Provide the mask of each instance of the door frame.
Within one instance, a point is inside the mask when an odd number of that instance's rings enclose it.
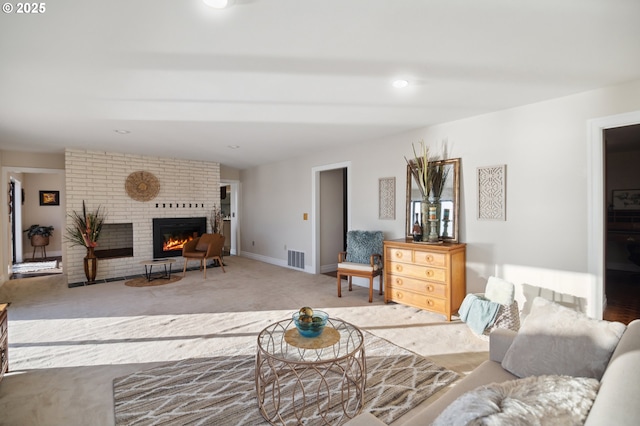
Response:
[[[0,251],[0,264],[2,268],[0,272],[0,282],[4,281],[8,275],[12,255],[10,243],[12,244],[9,237],[10,233],[9,222],[8,191],[5,190],[0,193],[0,216],[4,222],[5,226],[0,226],[0,241],[4,242],[4,245]],[[1,184],[3,188],[8,188],[9,182],[9,174],[13,172],[17,173],[56,174],[65,174],[65,169],[36,168],[34,167],[7,166],[2,166],[1,171]],[[63,256],[63,263],[65,261]]]
[[[588,121],[587,178],[588,189],[587,200],[587,209],[588,213],[587,222],[587,264],[590,283],[591,301],[587,308],[587,313],[594,318],[602,320],[606,303],[604,275],[606,271],[605,245],[606,237],[606,204],[605,181],[605,148],[604,131],[607,129],[631,125],[640,124],[640,110],[627,113],[593,119]]]
[[[338,169],[347,169],[347,181],[346,185],[347,191],[346,197],[347,219],[347,229],[351,229],[351,197],[352,173],[351,169],[352,165],[350,161],[331,164],[320,166],[312,167],[312,220],[311,269],[312,273],[316,274],[320,273],[320,219],[320,172]]]

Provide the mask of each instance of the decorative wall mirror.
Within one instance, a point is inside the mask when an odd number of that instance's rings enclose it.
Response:
[[[439,235],[443,241],[457,243],[459,238],[459,180],[460,158],[430,162],[436,165],[443,165],[451,168],[448,173],[440,199],[441,207],[440,217],[443,217],[445,209],[449,209],[449,222],[446,224],[441,221]],[[412,228],[416,218],[420,221],[422,196],[420,191],[412,175],[411,170],[409,165],[407,165],[406,204],[406,224],[405,228],[407,237],[412,237]]]

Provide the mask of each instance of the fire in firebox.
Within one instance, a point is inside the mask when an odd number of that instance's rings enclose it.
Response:
[[[206,217],[197,217],[193,218],[153,218],[153,250],[154,258],[160,258],[180,256],[184,245],[189,241],[194,239],[206,232]]]
[[[188,237],[177,238],[175,237],[171,236],[163,242],[163,251],[167,251],[182,250],[183,246],[188,242],[194,239],[194,236]]]

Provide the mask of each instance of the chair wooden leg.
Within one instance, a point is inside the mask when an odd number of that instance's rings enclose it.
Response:
[[[341,276],[339,272],[338,271],[337,278],[337,291],[338,297],[341,297]]]
[[[227,273],[226,272],[224,268],[223,262],[221,257],[216,257],[216,261],[217,259],[219,263],[221,268],[223,271],[223,273]]]
[[[370,277],[369,292],[369,303],[372,303],[373,295],[373,277]]]
[[[379,291],[379,295],[382,295],[383,293],[383,275],[379,275],[379,286],[380,284]]]
[[[187,266],[188,260],[189,259],[185,258],[183,272],[183,277],[185,277],[186,273]]]
[[[352,277],[350,274],[348,277],[349,291],[352,291]]]
[[[206,265],[206,259],[204,259],[201,261],[201,265],[203,265],[204,273],[204,279],[206,279],[206,270],[207,272]]]

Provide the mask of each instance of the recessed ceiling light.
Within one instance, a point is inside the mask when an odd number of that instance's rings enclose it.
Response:
[[[122,134],[127,134],[131,133],[130,131],[121,129],[120,129],[113,130],[117,133]]]
[[[207,6],[218,9],[223,9],[228,7],[232,5],[233,1],[234,0],[203,0],[203,1]]]
[[[397,79],[399,80],[395,80],[392,84],[395,88],[404,88],[408,86],[409,84],[410,83],[406,80],[402,79]]]
[[[228,145],[228,148],[231,149],[237,149],[241,147],[238,145]]]

